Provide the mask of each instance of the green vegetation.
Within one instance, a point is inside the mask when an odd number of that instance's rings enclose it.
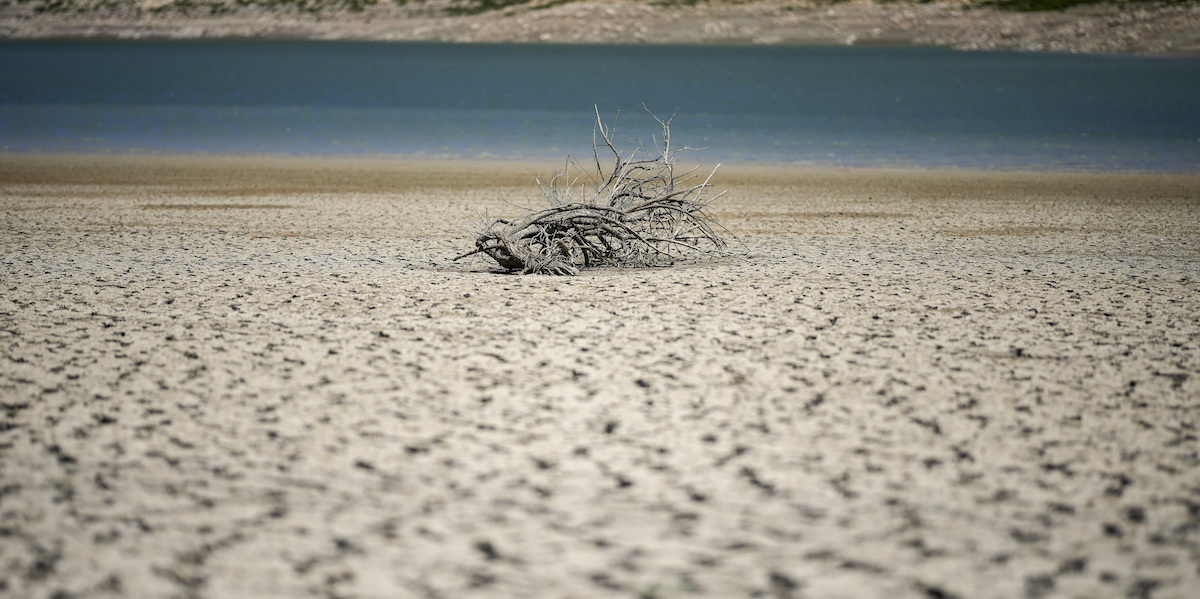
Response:
[[[241,8],[255,6],[276,9],[292,9],[298,12],[311,14],[342,11],[361,12],[369,7],[381,4],[405,5],[410,0],[175,0],[147,9],[140,8],[140,2],[129,0],[0,0],[0,6],[19,4],[31,5],[35,13],[63,14],[68,13],[97,13],[130,11],[156,14],[173,13],[218,15],[232,13]]]
[[[986,0],[980,5],[992,7],[1003,10],[1008,10],[1028,12],[1041,11],[1052,11],[1065,10],[1076,6],[1102,4],[1147,4],[1151,3],[1162,4],[1182,4],[1195,2],[1193,0]]]
[[[710,0],[657,0],[650,3],[651,4],[664,7],[687,6],[694,6],[698,4],[702,1],[708,4]]]
[[[514,7],[530,3],[533,0],[467,0],[464,2],[450,7],[446,10],[447,14],[454,16],[459,16],[472,15]]]
[[[536,0],[464,0],[459,3],[446,9],[446,13],[453,16],[475,15],[487,12],[507,9],[531,4]],[[576,0],[549,0],[529,6],[529,10],[542,10],[572,2]]]
[[[362,12],[369,7],[379,5],[412,5],[422,7],[429,11],[454,16],[466,16],[517,8],[540,10],[571,3],[578,0],[456,0],[443,8],[429,7],[425,0],[175,0],[148,10],[153,13],[169,13],[173,12],[219,14],[231,13],[241,8],[252,6],[274,9],[289,9],[304,13]],[[1009,11],[1062,11],[1076,6],[1097,5],[1135,6],[1158,4],[1196,4],[1199,0],[972,0],[966,7],[987,7]],[[30,5],[36,13],[94,13],[131,11],[142,12],[139,0],[0,0],[0,6],[13,5]],[[743,0],[645,0],[650,5],[665,7],[691,7],[699,4],[730,5],[741,4]],[[890,5],[926,4],[937,0],[876,0]],[[834,5],[850,0],[816,0],[819,4]]]

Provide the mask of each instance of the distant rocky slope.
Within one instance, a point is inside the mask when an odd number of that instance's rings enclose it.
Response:
[[[265,38],[499,42],[620,43],[897,44],[943,45],[961,49],[1008,49],[1060,51],[1200,54],[1200,2],[1049,0],[755,0],[737,1],[670,0],[648,1],[624,0],[0,0],[0,38]]]

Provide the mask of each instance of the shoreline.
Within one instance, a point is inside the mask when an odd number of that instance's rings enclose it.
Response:
[[[439,167],[458,164],[459,170],[502,169],[536,165],[541,173],[561,171],[566,158],[459,157],[440,155],[400,154],[365,154],[197,153],[83,152],[24,151],[0,151],[0,162],[42,163],[38,168],[50,163],[108,162],[112,166],[123,161],[135,169],[139,163],[172,162],[219,165],[249,162],[261,165],[307,164],[311,165],[328,164],[340,165],[365,164],[433,165]],[[1181,178],[1200,177],[1200,169],[1174,171],[1158,170],[1083,168],[996,168],[891,164],[885,165],[852,165],[797,161],[707,161],[681,160],[682,165],[720,167],[721,172],[736,170],[742,171],[849,172],[939,173],[949,175],[981,176],[994,175],[1132,177],[1172,177]]]
[[[360,11],[325,9],[313,14],[230,5],[225,16],[193,14],[170,3],[156,3],[151,11],[131,2],[110,3],[86,13],[37,13],[31,2],[0,7],[0,39],[223,39],[428,41],[465,43],[770,44],[823,45],[885,44],[945,46],[961,50],[1006,50],[1177,55],[1200,55],[1200,5],[1151,4],[1129,7],[1107,4],[1075,7],[1064,11],[1027,12],[1003,11],[953,0],[913,4],[860,2],[794,4],[770,0],[728,5],[720,4],[666,7],[635,2],[588,2],[536,3],[464,16],[447,16],[421,6],[369,6]]]
[[[422,155],[353,154],[187,153],[42,152],[0,152],[0,162],[9,171],[31,168],[38,171],[51,170],[65,164],[74,169],[87,164],[99,170],[137,169],[170,164],[207,170],[231,167],[269,169],[309,168],[324,165],[335,169],[352,168],[396,167],[416,171],[426,167],[466,171],[489,170],[500,172],[512,169],[533,168],[541,172],[562,168],[565,161],[540,158],[468,158]],[[1185,171],[1179,172],[1128,170],[1116,171],[1078,169],[997,169],[966,167],[954,167],[829,165],[805,162],[751,161],[708,162],[703,160],[683,160],[678,163],[690,167],[719,167],[720,172],[838,172],[931,174],[957,176],[1104,177],[1137,177],[1200,178],[1200,172]]]

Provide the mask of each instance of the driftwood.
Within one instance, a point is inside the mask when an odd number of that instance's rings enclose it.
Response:
[[[670,121],[654,117],[662,129],[662,149],[655,157],[643,146],[626,158],[613,145],[614,132],[603,124],[598,111],[593,139],[594,173],[569,156],[566,168],[547,183],[537,182],[548,206],[540,209],[524,208],[528,214],[512,219],[499,218],[486,221],[473,250],[455,259],[484,253],[507,271],[529,274],[576,275],[581,268],[606,266],[627,267],[665,266],[685,257],[719,253],[726,245],[714,230],[720,228],[705,211],[709,204],[724,194],[709,195],[710,181],[716,167],[700,182],[697,168],[677,175],[670,142]],[[607,174],[600,164],[601,144],[615,157],[615,164]]]

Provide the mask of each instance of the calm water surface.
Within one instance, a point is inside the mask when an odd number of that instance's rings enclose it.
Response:
[[[772,161],[823,165],[1065,170],[1200,172],[1200,58],[1004,53],[962,53],[933,48],[826,47],[475,45],[404,43],[283,42],[122,42],[0,41],[0,144],[6,152],[39,152],[347,154],[482,158],[496,157],[561,158],[565,153],[590,154],[594,104],[608,120],[619,110],[618,132],[649,145],[657,132],[642,103],[663,117],[674,114],[672,144],[708,147],[695,158],[708,162]]]

